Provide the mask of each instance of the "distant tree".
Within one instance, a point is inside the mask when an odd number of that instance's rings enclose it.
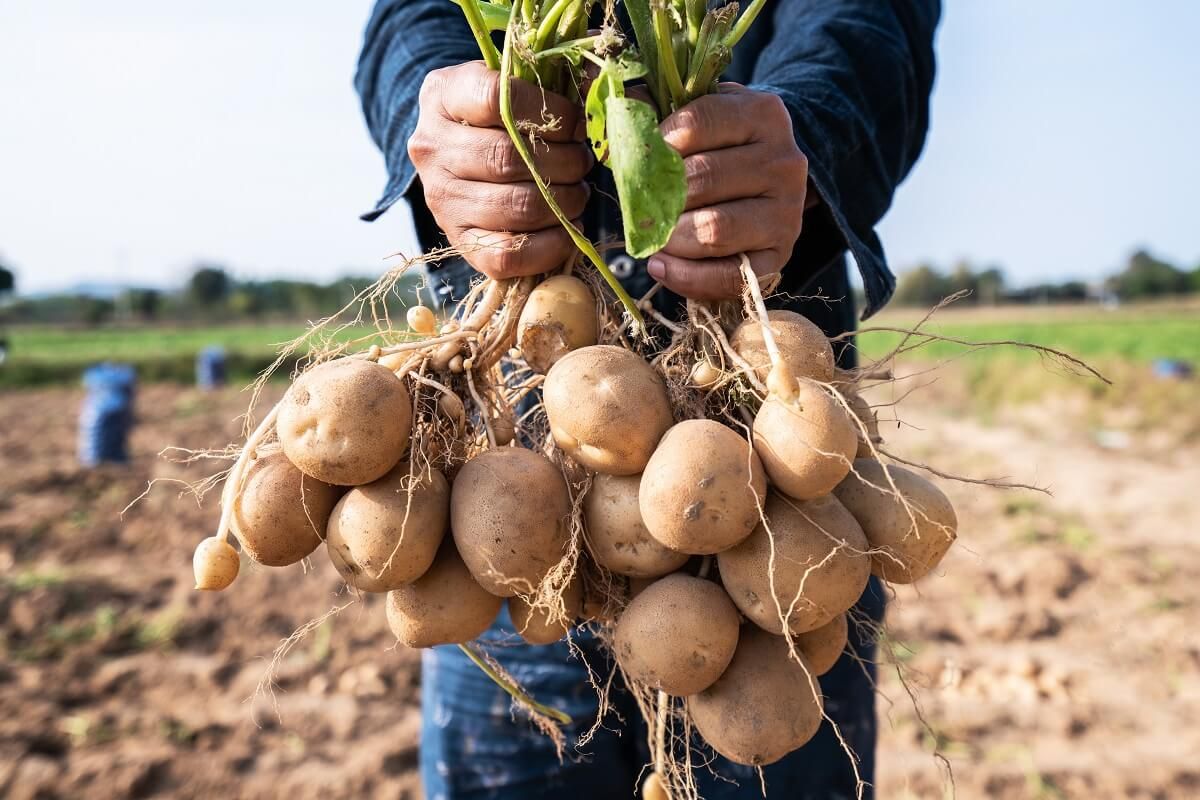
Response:
[[[11,293],[15,291],[16,282],[14,272],[2,264],[0,264],[0,295]]]
[[[1157,259],[1145,250],[1138,250],[1130,256],[1124,269],[1109,280],[1109,288],[1123,299],[1134,299],[1186,293],[1190,289],[1191,281],[1190,276],[1167,262]]]
[[[994,305],[1000,302],[1004,296],[1006,284],[1003,272],[999,268],[991,267],[978,274],[976,278],[976,283],[978,300],[981,304]]]
[[[131,288],[126,291],[120,301],[120,305],[128,309],[129,313],[145,321],[157,319],[162,302],[162,295],[160,291],[150,288]]]
[[[98,326],[112,317],[115,307],[112,300],[84,295],[74,297],[75,310],[73,315],[75,319],[89,326]]]
[[[201,308],[212,309],[224,303],[231,289],[231,282],[229,276],[223,268],[212,266],[199,266],[188,281],[187,294],[190,301]]]
[[[947,278],[935,268],[929,265],[922,265],[914,269],[904,273],[899,278],[893,300],[896,305],[921,306],[933,306],[949,294]]]

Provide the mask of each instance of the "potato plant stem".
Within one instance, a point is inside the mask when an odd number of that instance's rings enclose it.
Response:
[[[732,49],[740,40],[745,34],[757,16],[765,5],[765,0],[753,0],[743,14],[739,17],[729,33],[725,38],[724,43],[728,48]]]
[[[571,717],[558,709],[539,703],[507,679],[499,674],[469,643],[458,644],[458,646],[482,672],[520,704],[524,705],[542,715],[550,718],[563,725],[570,725],[572,721]]]
[[[467,0],[461,4],[464,15],[471,29],[485,63],[489,69],[495,70],[499,69],[500,59],[499,54],[490,37],[490,31],[485,23],[478,7],[471,0]]]

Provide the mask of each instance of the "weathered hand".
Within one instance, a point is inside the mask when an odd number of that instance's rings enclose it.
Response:
[[[650,275],[684,297],[702,300],[720,300],[739,296],[743,283],[739,270],[739,253],[746,253],[756,274],[763,275],[783,269],[800,234],[807,196],[808,161],[794,140],[790,117],[782,101],[773,94],[750,90],[734,83],[722,83],[718,94],[703,96],[668,117],[660,126],[665,138],[684,158],[688,187],[686,209],[666,247],[648,261]]]
[[[429,209],[448,238],[474,268],[496,279],[546,272],[561,265],[573,247],[567,232],[558,224],[499,119],[499,75],[478,61],[429,72],[421,88],[418,123],[407,149],[419,175]],[[538,143],[532,146],[538,171],[551,185],[551,191],[565,214],[573,220],[583,213],[590,191],[584,180],[594,161],[586,140],[582,111],[563,96],[544,91],[532,84],[514,79],[511,88],[515,118],[539,126]]]

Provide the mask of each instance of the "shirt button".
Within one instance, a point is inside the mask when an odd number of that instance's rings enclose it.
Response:
[[[615,277],[619,279],[625,279],[633,275],[636,264],[635,260],[626,254],[619,254],[612,259],[609,263],[610,268]]]

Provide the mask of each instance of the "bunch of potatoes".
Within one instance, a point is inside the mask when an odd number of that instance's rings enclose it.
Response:
[[[361,591],[385,593],[388,624],[403,645],[421,647],[471,641],[489,627],[506,601],[518,632],[530,643],[546,644],[565,636],[573,621],[593,619],[609,624],[616,658],[627,679],[681,698],[696,728],[716,751],[739,764],[768,765],[805,743],[818,730],[823,711],[815,677],[830,669],[847,646],[848,614],[873,573],[898,584],[917,580],[937,564],[955,539],[956,515],[944,494],[918,474],[874,460],[875,415],[853,392],[837,393],[831,344],[810,321],[792,312],[769,312],[775,356],[764,345],[761,321],[749,320],[731,332],[728,343],[768,386],[779,355],[787,362],[788,385],[764,397],[746,431],[709,419],[676,420],[664,379],[644,358],[622,347],[597,343],[586,296],[554,277],[538,288],[554,291],[553,303],[533,295],[522,317],[520,341],[532,366],[545,374],[542,399],[553,445],[590,478],[582,500],[583,558],[577,577],[598,569],[617,576],[628,591],[614,620],[587,603],[579,577],[562,592],[564,616],[532,602],[542,582],[570,550],[573,518],[579,517],[561,467],[543,453],[514,444],[482,450],[459,467],[451,482],[437,469],[408,453],[414,411],[407,384],[386,366],[368,359],[339,359],[301,373],[281,402],[275,426],[280,447],[253,460],[233,505],[231,530],[249,557],[268,566],[294,565],[322,545],[343,579]],[[556,323],[546,308],[565,308],[564,290],[578,313]]]

